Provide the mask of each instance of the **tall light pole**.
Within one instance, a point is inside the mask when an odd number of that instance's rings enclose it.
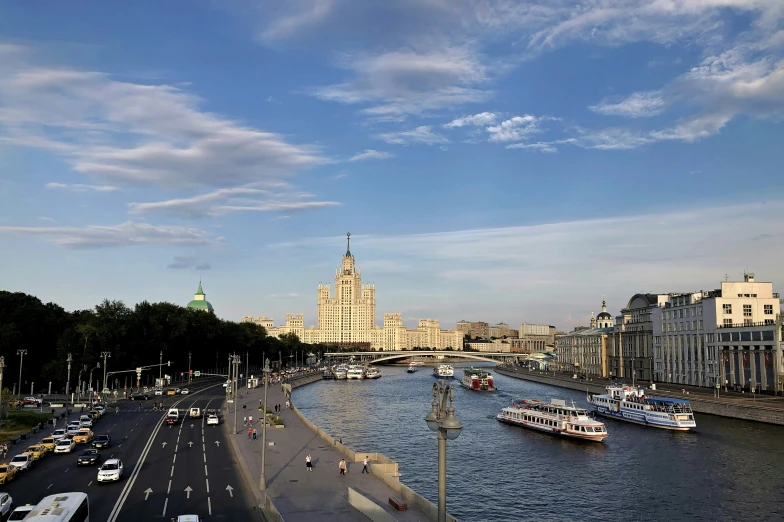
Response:
[[[2,389],[3,373],[5,366],[5,360],[3,356],[0,356],[0,418],[4,417],[4,411],[2,399]]]
[[[192,353],[190,350],[188,354],[189,358],[189,362],[188,366],[189,370],[188,375],[188,382],[190,385],[191,381],[191,376],[192,372],[191,367],[191,361]]]
[[[234,400],[234,429],[235,435],[237,432],[237,412],[238,406],[237,399],[238,395],[237,390],[237,375],[238,369],[240,362],[240,356],[235,354],[232,359],[233,367],[233,379],[232,388]]]
[[[92,387],[93,386],[92,375],[93,371],[96,369],[100,369],[101,365],[100,361],[99,361],[96,366],[90,370],[90,375],[88,383],[89,383],[88,389]],[[93,405],[94,390],[93,393],[90,393],[90,405]]]
[[[22,382],[22,370],[23,358],[25,354],[27,354],[28,350],[26,349],[18,349],[16,354],[20,355],[20,360],[19,379],[19,383],[18,390],[19,396],[21,396]]]
[[[100,353],[103,358],[104,360],[104,367],[103,388],[101,391],[102,395],[105,392],[107,385],[106,379],[107,375],[106,376],[107,368],[107,358],[110,358],[111,356],[110,352],[106,351]]]
[[[159,369],[159,380],[162,379],[162,363],[163,353],[161,350],[160,355],[160,359],[159,364],[160,362]]]
[[[266,445],[267,405],[267,399],[268,377],[271,371],[270,368],[270,362],[267,358],[263,369],[264,381],[264,392],[263,411],[261,417],[263,419],[262,434],[261,470],[260,481],[260,489],[265,492],[266,489],[265,458],[267,443]]]
[[[72,355],[69,351],[67,360],[68,366],[67,380],[65,394],[66,392],[66,405],[67,405],[69,393],[70,385],[70,379],[71,365],[73,361]]]
[[[431,405],[431,411],[425,418],[428,427],[438,434],[438,522],[446,522],[446,441],[457,439],[463,427],[459,420],[455,417],[453,403],[454,393],[452,388],[442,381],[438,384],[433,383],[433,401]],[[447,398],[450,402],[447,408]]]

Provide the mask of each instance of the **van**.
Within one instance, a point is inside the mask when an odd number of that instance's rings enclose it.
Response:
[[[170,408],[168,411],[167,415],[172,416],[179,416],[179,410],[176,408]]]
[[[195,407],[191,408],[189,414],[190,418],[200,418],[201,416],[201,412],[199,408]]]

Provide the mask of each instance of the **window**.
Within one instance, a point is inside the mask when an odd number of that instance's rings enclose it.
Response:
[[[744,326],[751,326],[752,324],[752,320],[750,319],[744,319]]]
[[[743,316],[746,317],[752,317],[752,306],[749,304],[744,304],[743,307]]]
[[[724,303],[726,304],[723,304],[723,313],[726,314],[732,314],[732,304],[728,303]]]
[[[684,311],[685,310],[681,309],[679,311],[679,318],[683,318],[684,316]]]
[[[767,304],[765,305],[764,306],[764,315],[773,315],[773,305]]]
[[[733,323],[731,318],[725,318],[723,321],[723,325],[726,327],[731,327]]]

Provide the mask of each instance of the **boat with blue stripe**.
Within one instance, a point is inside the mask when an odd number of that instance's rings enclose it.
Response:
[[[656,428],[681,431],[687,431],[697,426],[694,417],[689,401],[681,399],[662,397],[647,396],[644,388],[629,386],[607,386],[607,394],[588,394],[587,401],[598,415]]]

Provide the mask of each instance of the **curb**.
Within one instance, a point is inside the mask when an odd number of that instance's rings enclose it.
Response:
[[[269,519],[264,511],[264,507],[265,503],[263,494],[256,486],[252,475],[240,451],[234,436],[235,434],[230,433],[226,419],[228,418],[228,409],[225,403],[222,407],[224,421],[223,426],[224,433],[229,441],[234,460],[238,463],[247,488],[256,500],[257,511],[259,519],[263,522],[269,522]]]

